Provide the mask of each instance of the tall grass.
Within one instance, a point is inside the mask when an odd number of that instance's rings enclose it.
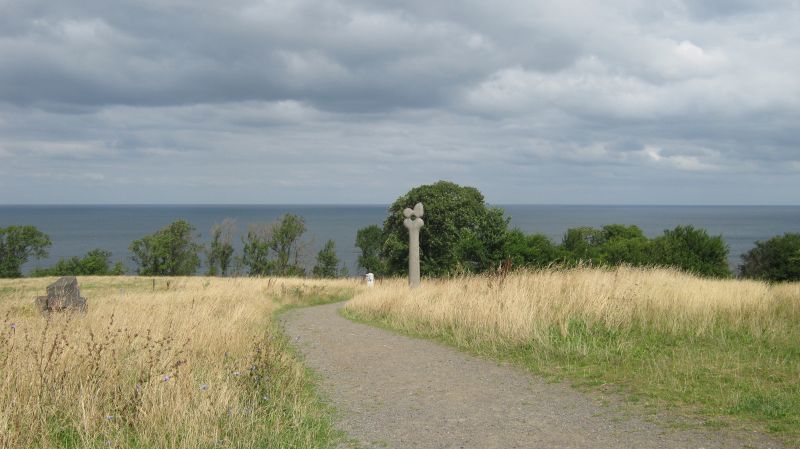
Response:
[[[316,281],[280,279],[158,278],[80,277],[81,293],[88,298],[88,314],[51,314],[50,318],[40,317],[32,302],[53,279],[0,281],[0,448],[79,448],[90,447],[181,448],[242,447],[250,448],[325,447],[335,435],[325,410],[314,393],[307,373],[288,349],[285,340],[269,321],[280,306],[307,304],[349,294],[354,285],[347,281]]]
[[[619,385],[624,391],[665,403],[690,407],[703,414],[736,416],[763,423],[767,428],[793,436],[800,435],[800,284],[771,285],[751,281],[702,279],[671,270],[621,267],[613,269],[585,268],[520,272],[504,277],[467,277],[449,280],[429,280],[419,289],[411,292],[402,280],[388,281],[361,292],[347,304],[346,313],[358,319],[372,321],[416,335],[439,338],[458,347],[523,364],[535,372],[555,378],[566,378],[585,385]]]

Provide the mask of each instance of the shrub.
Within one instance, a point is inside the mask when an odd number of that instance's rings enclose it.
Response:
[[[563,238],[562,245],[567,261],[573,265],[579,262],[591,262],[597,264],[616,266],[622,264],[626,264],[634,266],[647,265],[649,261],[648,255],[649,241],[640,228],[634,225],[610,224],[598,229],[590,227],[581,227],[568,229]]]
[[[777,236],[765,241],[757,241],[755,247],[741,256],[743,264],[739,266],[739,274],[744,277],[773,281],[800,281],[800,233],[787,233],[782,236]]]
[[[137,272],[141,275],[166,276],[180,276],[193,275],[200,266],[199,252],[203,247],[195,242],[194,227],[185,220],[177,220],[161,230],[133,242],[130,246],[133,261],[138,265]]]
[[[603,242],[599,252],[599,262],[606,265],[615,266],[624,264],[635,266],[651,265],[648,255],[650,246],[650,242],[639,227],[634,225],[628,226],[617,224],[607,225],[602,228],[602,234]]]
[[[538,234],[526,235],[518,229],[514,229],[507,234],[505,245],[505,252],[512,262],[512,267],[529,267],[542,268],[564,260],[565,253],[561,247],[555,244],[546,236],[542,234]]]
[[[672,230],[665,230],[663,235],[652,240],[650,250],[652,263],[656,265],[673,267],[699,275],[714,277],[730,277],[730,272],[727,260],[728,248],[721,236],[711,236],[703,229],[697,229],[691,226],[678,226]]]
[[[112,253],[101,249],[95,249],[90,251],[82,258],[75,256],[65,259],[60,259],[53,267],[35,270],[31,274],[32,277],[52,276],[77,276],[100,275],[120,275],[124,274],[124,268],[121,262],[117,262],[112,268],[110,260]]]

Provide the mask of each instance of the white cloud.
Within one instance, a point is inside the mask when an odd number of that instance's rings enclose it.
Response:
[[[640,152],[656,164],[662,164],[678,170],[689,171],[716,171],[721,169],[722,167],[703,160],[700,156],[683,154],[665,155],[662,154],[663,150],[652,146],[647,146]]]

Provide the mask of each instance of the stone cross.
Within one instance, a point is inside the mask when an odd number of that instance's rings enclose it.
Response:
[[[409,231],[409,284],[412,289],[420,286],[420,258],[419,233],[424,224],[421,218],[424,214],[423,203],[417,203],[413,210],[409,208],[404,209],[403,214],[405,216],[404,225]]]

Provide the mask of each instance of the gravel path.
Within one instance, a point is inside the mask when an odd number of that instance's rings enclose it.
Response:
[[[322,376],[322,389],[339,412],[338,426],[356,441],[347,444],[364,448],[474,448],[479,449],[548,448],[778,448],[782,446],[763,435],[726,430],[680,429],[655,423],[664,421],[629,416],[630,407],[601,405],[598,399],[561,384],[546,383],[520,369],[502,365],[468,355],[434,342],[410,338],[345,319],[336,312],[341,303],[291,310],[282,317],[286,332],[305,356],[306,364]]]

